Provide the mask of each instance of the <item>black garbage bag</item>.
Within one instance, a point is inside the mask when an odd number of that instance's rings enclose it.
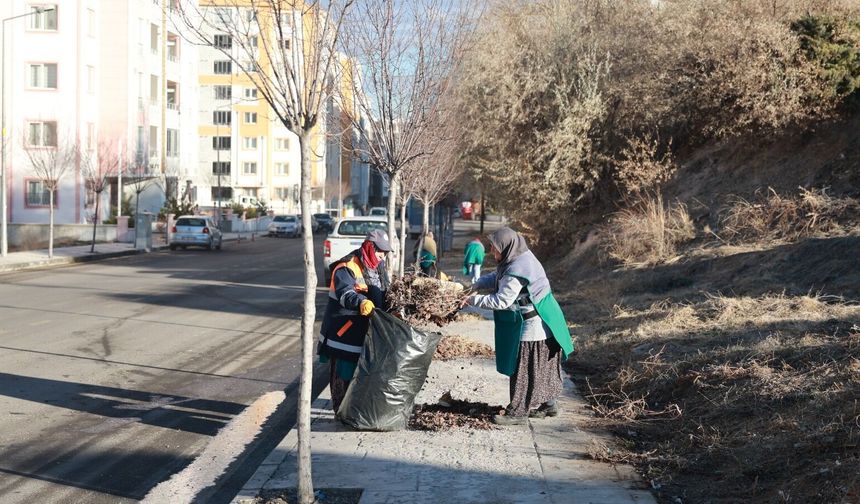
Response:
[[[436,332],[427,332],[416,329],[405,322],[381,310],[374,310],[371,320],[371,326],[353,378],[337,413],[341,421],[357,429],[365,430],[388,431],[405,429],[412,412],[415,398],[424,384],[431,361],[442,335]]]

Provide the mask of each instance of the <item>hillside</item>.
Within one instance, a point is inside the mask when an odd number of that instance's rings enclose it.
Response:
[[[662,501],[671,503],[768,502],[838,503],[860,501],[860,335],[860,178],[860,115],[807,132],[777,138],[741,139],[703,146],[677,156],[678,169],[664,187],[664,205],[685,204],[694,233],[663,259],[623,262],[609,256],[606,236],[619,228],[605,225],[588,228],[570,252],[549,265],[555,288],[574,329],[579,351],[566,367],[597,414],[599,423],[618,435],[618,446],[594,446],[593,457],[634,462]],[[765,233],[753,226],[759,218]],[[647,220],[648,213],[631,214]]]

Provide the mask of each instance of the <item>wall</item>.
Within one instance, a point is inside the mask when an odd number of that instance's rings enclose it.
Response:
[[[47,248],[49,232],[49,224],[24,224],[8,223],[8,239],[11,247],[20,247],[26,250]],[[92,238],[93,226],[89,224],[54,224],[54,242],[55,246],[62,242],[75,241],[90,242]],[[96,242],[112,242],[116,240],[116,225],[98,225],[96,236]]]

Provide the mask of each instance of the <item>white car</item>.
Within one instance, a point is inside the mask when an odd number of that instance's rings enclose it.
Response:
[[[270,236],[280,237],[284,236],[291,237],[298,237],[302,232],[302,224],[296,215],[279,215],[274,217],[272,222],[268,226],[267,231]]]
[[[369,216],[386,216],[387,214],[387,208],[383,207],[372,207],[369,211]]]
[[[323,277],[325,285],[329,285],[331,278],[330,267],[332,263],[344,257],[361,246],[368,232],[375,229],[381,229],[387,233],[388,227],[386,216],[356,216],[354,217],[346,217],[338,220],[334,223],[333,230],[324,242],[323,249],[323,262],[324,272]],[[396,238],[389,237],[389,241]]]
[[[169,247],[171,251],[180,248],[185,249],[189,246],[198,246],[206,248],[209,250],[220,250],[222,246],[222,234],[213,221],[211,217],[204,215],[183,215],[177,219],[171,231]]]

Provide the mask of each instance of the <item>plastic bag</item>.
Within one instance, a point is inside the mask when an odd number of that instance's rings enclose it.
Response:
[[[371,318],[371,327],[355,372],[337,414],[341,421],[357,429],[366,430],[389,431],[406,429],[412,411],[415,398],[425,382],[428,370],[437,346],[442,337],[440,333],[419,330],[381,310],[375,310]]]

